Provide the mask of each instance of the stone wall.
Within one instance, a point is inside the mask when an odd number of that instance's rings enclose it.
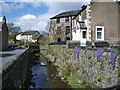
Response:
[[[26,79],[27,68],[29,64],[29,53],[30,55],[29,50],[28,50],[26,51],[17,58],[18,59],[14,61],[7,69],[2,72],[2,86],[3,90],[5,88],[24,88],[24,84]]]
[[[73,49],[67,49],[67,47],[63,46],[65,47],[55,46],[50,46],[47,51],[42,54],[46,55],[52,62],[56,62],[54,63],[56,66],[63,67],[70,70],[71,71],[71,75],[75,76],[78,80],[83,81],[85,81],[91,84],[93,88],[94,87],[98,87],[103,88],[108,87],[114,85],[116,85],[118,82],[118,76],[120,73],[118,73],[118,62],[120,59],[118,55],[117,59],[118,59],[115,63],[115,68],[113,71],[112,68],[109,56],[110,53],[108,52],[104,52],[98,61],[97,58],[95,54],[96,51],[94,50],[81,50],[78,58],[74,60],[73,58],[74,56]]]
[[[60,23],[56,23],[56,20],[58,19],[51,19],[50,22],[50,34],[49,32],[50,37],[50,41],[51,43],[54,42],[58,42],[58,38],[60,38],[62,42],[63,41],[67,41],[66,38],[67,37],[71,38],[71,37],[70,33],[66,34],[66,26],[72,26],[71,25],[71,19],[69,16],[69,22],[65,22],[65,17],[61,18],[60,19]],[[60,33],[56,33],[58,32],[57,27],[61,27],[61,29]],[[72,16],[72,18],[73,18],[73,17]],[[72,21],[72,23],[73,23],[73,22]],[[70,27],[70,28],[71,28],[72,27]]]

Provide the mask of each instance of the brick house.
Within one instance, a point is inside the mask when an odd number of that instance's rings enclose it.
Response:
[[[6,17],[4,16],[2,20],[0,22],[0,50],[7,50],[8,46],[8,28],[6,22]]]
[[[72,39],[72,30],[73,20],[72,22],[73,17],[77,15],[80,10],[75,10],[71,11],[63,12],[51,18],[50,19],[50,30],[49,34],[50,38],[51,41],[49,42],[58,42],[70,40]]]

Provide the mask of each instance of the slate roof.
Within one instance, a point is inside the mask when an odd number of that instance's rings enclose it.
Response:
[[[32,35],[33,40],[34,39],[38,39],[41,35],[38,31],[24,31],[26,32],[22,32],[21,35]],[[36,34],[36,32],[37,32],[37,33]]]
[[[34,34],[32,38],[34,39],[38,39],[41,35],[40,34],[36,34],[35,36]]]
[[[77,14],[77,15],[74,15],[76,16],[72,19],[75,19],[80,13],[81,15],[82,11],[84,11],[86,9],[87,5],[83,5],[81,8],[81,9]]]
[[[21,35],[32,35],[36,32],[40,33],[37,31],[25,31],[24,33],[23,31]]]
[[[49,19],[63,18],[62,17],[74,16],[77,15],[80,11],[81,10],[75,10],[71,11],[63,12]]]

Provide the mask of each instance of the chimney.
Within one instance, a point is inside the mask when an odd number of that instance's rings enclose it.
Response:
[[[86,7],[86,5],[84,5],[81,7],[82,9]]]
[[[3,20],[3,24],[6,23],[6,17],[4,15]]]

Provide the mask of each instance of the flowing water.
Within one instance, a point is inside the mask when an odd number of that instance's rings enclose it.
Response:
[[[32,77],[33,75],[31,82],[35,84],[34,85],[30,85],[29,88],[68,88],[70,87],[66,84],[68,83],[63,82],[59,76],[58,75],[57,68],[47,61],[47,59],[42,55],[39,56],[38,54],[34,57],[39,57],[37,61],[36,59],[34,62],[35,63],[32,67],[31,70],[32,68]]]

